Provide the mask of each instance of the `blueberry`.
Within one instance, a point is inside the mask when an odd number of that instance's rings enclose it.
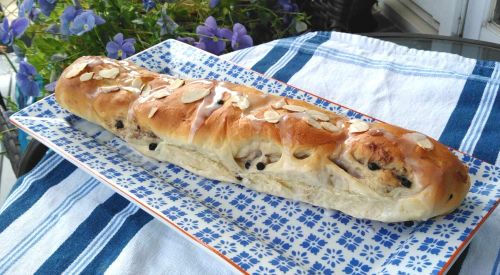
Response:
[[[251,164],[251,162],[250,161],[246,161],[244,165],[245,168],[248,169],[250,168]]]
[[[403,176],[397,176],[397,177],[400,181],[403,186],[407,188],[411,188],[412,182],[405,177]]]
[[[237,177],[236,175],[236,179],[239,181],[242,181],[244,179],[242,177],[238,175]]]
[[[157,145],[157,143],[150,143],[149,146],[149,150],[154,151],[156,149]]]
[[[266,166],[263,162],[258,162],[256,166],[257,170],[264,170]]]
[[[117,120],[115,124],[115,126],[117,129],[121,129],[124,128],[124,125],[122,121],[121,120]]]
[[[224,100],[221,99],[217,101],[218,106],[219,105],[223,105],[224,104]]]
[[[368,164],[368,168],[373,171],[375,170],[379,170],[381,168],[378,164],[373,162],[369,162]]]

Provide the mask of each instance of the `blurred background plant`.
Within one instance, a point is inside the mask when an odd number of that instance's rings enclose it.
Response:
[[[26,0],[18,2],[18,17],[10,21],[5,15],[0,16],[0,44],[4,45],[0,51],[8,60],[16,74],[16,94],[14,99],[7,97],[8,108],[13,111],[22,108],[43,97],[54,90],[55,82],[64,68],[78,57],[86,55],[106,55],[112,58],[123,59],[133,54],[170,38],[176,39],[216,54],[221,54],[280,38],[299,34],[308,30],[307,16],[299,11],[293,0],[131,0],[92,0],[84,1],[72,0]],[[18,59],[19,65],[15,66],[6,53],[14,50]]]

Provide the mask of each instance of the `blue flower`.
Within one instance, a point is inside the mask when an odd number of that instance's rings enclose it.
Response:
[[[295,240],[303,237],[303,232],[300,226],[287,225],[285,230],[284,230],[282,235],[286,237],[285,238],[291,242],[294,242]]]
[[[317,255],[321,248],[325,246],[326,245],[326,241],[323,240],[313,234],[310,234],[307,238],[307,239],[302,242],[301,245],[301,246],[309,251],[314,254]]]
[[[266,195],[263,200],[265,202],[274,207],[277,207],[280,202],[284,200],[283,199],[279,197],[271,195]]]
[[[231,45],[233,49],[233,50],[237,50],[247,48],[253,46],[253,41],[251,36],[247,34],[247,30],[246,29],[242,24],[238,23],[235,23],[233,27],[233,31],[231,39]]]
[[[364,235],[372,230],[371,220],[361,219],[355,219],[355,222],[353,226],[352,225],[352,229],[356,230],[356,233],[360,234],[362,236],[366,236]]]
[[[167,15],[166,11],[163,7],[160,17],[157,21],[157,25],[160,26],[160,36],[163,36],[167,34],[172,34],[178,28],[178,24],[169,16]]]
[[[472,211],[470,211],[462,209],[458,209],[453,212],[449,214],[446,216],[445,217],[446,220],[452,220],[459,223],[465,223],[468,217],[469,219],[470,215],[471,217]]]
[[[484,182],[478,181],[476,181],[473,185],[470,191],[470,192],[483,195],[486,196],[488,196],[495,186],[494,184],[489,184]]]
[[[491,165],[487,165],[489,166],[485,166],[485,169],[483,173],[483,177],[488,177],[488,179],[492,181],[497,182],[500,180],[500,167],[493,166]]]
[[[40,9],[36,8],[35,5],[34,0],[24,0],[19,7],[18,13],[18,17],[23,17],[28,18],[33,21],[34,21],[38,18],[40,11]]]
[[[234,206],[238,209],[240,210],[244,210],[253,200],[242,194],[240,194],[229,203]]]
[[[291,251],[291,255],[289,258],[293,260],[294,262],[299,264],[300,265],[306,265],[310,263],[310,262],[307,256],[308,254],[307,252],[303,251]]]
[[[235,222],[239,227],[244,228],[248,228],[252,227],[254,223],[245,218],[241,216],[237,218]]]
[[[215,248],[223,254],[226,254],[233,253],[237,252],[236,247],[236,243],[220,240],[218,244],[214,245]]]
[[[400,250],[395,256],[387,258],[390,259],[390,264],[395,266],[399,266],[399,265],[406,256],[408,253],[408,251]]]
[[[375,261],[383,257],[382,250],[381,252],[380,246],[367,245],[365,244],[363,249],[360,255],[364,257],[373,264]]]
[[[393,247],[392,246],[395,242],[400,236],[398,234],[392,233],[388,230],[382,227],[372,239],[380,243],[386,247],[389,248]]]
[[[266,240],[270,239],[269,229],[265,228],[257,227],[255,228],[253,228],[253,235],[259,239],[262,240]]]
[[[68,6],[63,12],[60,18],[61,22],[61,33],[64,35],[80,35],[93,29],[96,25],[100,25],[105,23],[104,19],[97,15],[91,10],[84,10],[78,7],[72,6]]]
[[[310,274],[323,274],[328,275],[333,274],[332,270],[324,266],[320,263],[319,262],[315,262],[312,267],[309,273]]]
[[[285,218],[281,216],[276,213],[273,213],[269,218],[264,221],[264,224],[268,226],[275,231],[278,231],[284,224],[288,222],[288,219]]]
[[[134,54],[135,52],[134,43],[135,45],[135,39],[131,38],[125,39],[124,38],[122,33],[117,33],[113,38],[113,40],[108,42],[106,46],[106,48],[107,56],[111,58],[118,59],[124,59]]]
[[[357,236],[352,233],[348,231],[347,231],[336,241],[341,245],[342,245],[352,252],[356,249],[363,240],[361,237]]]
[[[169,219],[174,220],[175,220],[186,215],[186,213],[181,210],[177,207],[174,206],[162,211],[162,213],[166,215]]]
[[[187,231],[195,230],[199,228],[199,221],[184,217],[182,220],[177,221],[180,227]]]
[[[29,24],[29,20],[26,18],[17,18],[12,21],[10,25],[9,24],[7,17],[4,17],[2,24],[0,26],[0,42],[5,45],[12,45],[14,41],[14,38],[17,38],[21,36],[25,31]]]
[[[208,228],[204,228],[204,229],[194,234],[197,237],[206,243],[209,243],[220,237],[220,235],[214,232],[210,229]]]
[[[463,241],[465,241],[472,231],[472,228],[468,227],[462,232],[463,233],[459,236],[458,240]]]
[[[247,210],[246,215],[248,215],[251,219],[256,220],[266,215],[266,211],[264,206],[260,206],[258,205],[252,204],[249,210]]]
[[[195,45],[195,39],[191,37],[178,37],[176,38],[177,40],[190,45]]]
[[[256,272],[255,274],[261,275],[265,275],[276,274],[276,273],[275,269],[270,268],[262,266],[259,266],[259,267]]]
[[[265,245],[261,242],[255,242],[250,249],[253,255],[260,259],[267,256],[271,256],[273,254],[272,249],[270,249]]]
[[[331,217],[338,220],[341,223],[345,225],[347,225],[351,219],[351,217],[339,211],[334,211],[333,215]]]
[[[37,71],[32,65],[25,61],[21,61],[19,66],[19,70],[16,76],[16,80],[20,91],[24,96],[29,97],[29,96],[36,97],[40,95],[40,89],[35,79],[38,75]]]
[[[258,260],[250,255],[250,254],[244,251],[243,251],[235,257],[234,258],[235,263],[239,265],[242,268],[246,270],[247,270],[256,264],[257,264]]]
[[[138,188],[131,190],[131,194],[132,193],[139,198],[141,198],[147,196],[151,194],[153,194],[153,192],[148,189],[147,188],[143,186],[139,186]]]
[[[365,264],[354,258],[352,258],[349,263],[343,270],[346,274],[367,274],[371,268],[371,267]]]
[[[142,3],[143,1],[143,6],[146,11],[148,11],[156,7],[156,3],[154,1],[150,0],[143,0]]]
[[[274,248],[281,253],[283,253],[289,249],[291,247],[289,243],[282,240],[277,237],[276,237],[272,240],[272,244],[273,248]]]
[[[206,209],[201,212],[195,215],[201,218],[206,222],[209,223],[216,219],[220,218],[219,217],[218,215],[208,209]]]
[[[281,256],[276,257],[275,259],[271,260],[271,264],[281,271],[283,272],[287,272],[288,271],[292,268],[296,266],[295,265],[294,263],[283,256],[279,255]]]
[[[46,16],[50,16],[51,13],[54,9],[57,3],[57,0],[38,0],[42,13]]]
[[[220,198],[226,200],[230,197],[229,196],[233,194],[234,192],[229,185],[223,185],[216,187],[215,196]]]
[[[343,251],[339,249],[337,250],[329,248],[327,248],[326,251],[326,253],[322,256],[322,260],[327,262],[332,268],[335,268],[335,266],[340,264],[345,261],[343,254],[344,255]]]
[[[298,220],[303,223],[308,227],[311,228],[321,219],[321,215],[318,214],[309,209],[307,209],[299,218]]]
[[[242,231],[236,234],[231,236],[232,238],[242,245],[245,246],[249,245],[251,241],[252,243],[256,239],[252,236]]]
[[[466,166],[470,167],[469,168],[469,173],[476,175],[476,174],[479,169],[481,165],[481,161],[472,157],[468,155],[463,155],[462,161],[465,162]]]
[[[424,241],[424,243],[422,243],[418,249],[418,250],[431,253],[431,254],[438,255],[439,253],[443,248],[446,244],[447,242],[443,240],[436,239],[428,237],[426,237]]]
[[[285,205],[282,206],[281,211],[282,211],[290,217],[297,213],[301,212],[302,211],[301,207],[300,202],[287,200],[285,201]]]
[[[410,256],[410,260],[406,267],[411,268],[415,271],[422,272],[424,267],[425,268],[426,268],[431,266],[431,262],[427,257],[427,255],[422,255],[424,256]]]
[[[55,90],[56,84],[57,86],[57,81],[52,81],[54,82],[49,83],[44,86],[45,90],[49,92],[54,92]]]
[[[433,233],[434,235],[438,235],[447,239],[449,239],[451,235],[453,235],[459,232],[459,231],[452,222],[448,224],[437,224],[435,229]]]

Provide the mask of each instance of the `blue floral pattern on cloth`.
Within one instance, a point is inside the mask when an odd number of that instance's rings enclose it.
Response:
[[[204,179],[174,165],[151,160],[135,152],[126,143],[97,126],[79,118],[62,109],[55,101],[52,95],[11,116],[14,121],[35,137],[41,139],[53,149],[76,162],[86,170],[105,179],[108,184],[131,199],[139,201],[157,218],[175,225],[186,233],[218,251],[243,269],[256,274],[275,274],[285,272],[296,274],[331,274],[336,273],[359,274],[392,274],[437,273],[457,255],[456,250],[469,238],[483,218],[498,202],[500,195],[500,168],[460,153],[454,152],[470,169],[472,187],[469,194],[460,208],[452,213],[425,222],[405,223],[386,223],[357,219],[337,211],[330,210],[253,191],[239,185]],[[130,60],[150,70],[188,78],[209,78],[220,79],[255,87],[270,93],[300,99],[349,117],[374,121],[356,112],[318,98],[313,95],[289,86],[177,41],[168,40],[134,56]]]

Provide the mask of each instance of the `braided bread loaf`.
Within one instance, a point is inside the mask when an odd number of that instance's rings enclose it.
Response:
[[[349,119],[301,101],[267,94],[245,86],[211,80],[184,80],[148,71],[127,61],[118,61],[102,57],[81,57],[66,69],[57,83],[56,98],[59,104],[74,114],[100,125],[126,141],[137,150],[150,157],[178,165],[192,172],[208,178],[240,184],[255,190],[328,208],[339,210],[356,217],[389,222],[426,219],[452,211],[461,203],[471,185],[467,169],[446,147],[434,140],[421,134],[383,123],[368,123]]]

